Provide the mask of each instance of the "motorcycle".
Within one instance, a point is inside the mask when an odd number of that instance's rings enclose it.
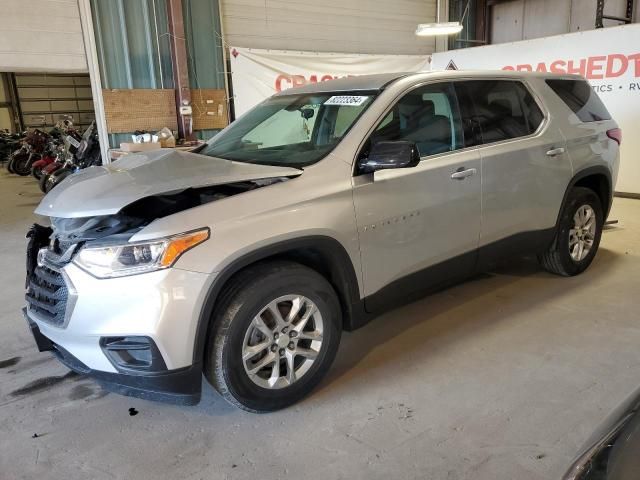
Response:
[[[39,184],[40,188],[46,194],[66,178],[81,169],[101,164],[99,139],[94,121],[92,124],[87,128],[79,141],[77,138],[68,136],[65,139],[65,145],[68,145],[68,151],[71,155],[66,155],[64,159],[47,166],[43,169]]]
[[[31,145],[27,143],[23,140],[19,148],[10,154],[6,169],[10,172],[15,174],[19,172],[16,171],[16,164],[25,165],[29,160],[33,154],[33,149]]]
[[[62,154],[58,154],[55,161],[46,166],[42,168],[41,175],[39,179],[39,187],[42,192],[46,194],[47,181],[50,175],[64,166],[67,160]]]
[[[43,193],[47,193],[53,189],[56,186],[65,178],[75,171],[75,167],[73,159],[69,158],[61,162],[57,162],[43,171],[43,175],[40,180],[39,183],[40,188]]]
[[[41,159],[33,163],[31,170],[31,174],[36,180],[40,180],[43,174],[43,169],[49,165],[55,162],[57,158],[56,152],[51,151],[47,151],[42,157]]]
[[[7,162],[11,153],[17,149],[20,145],[20,141],[26,136],[26,133],[20,133],[12,134],[5,130],[0,131],[0,163]]]
[[[41,178],[43,169],[57,160],[59,153],[64,153],[65,146],[64,139],[65,135],[74,135],[75,130],[71,121],[66,119],[58,122],[54,128],[48,133],[51,137],[40,159],[34,162],[31,167],[31,175],[38,180]],[[73,149],[71,149],[71,153],[73,153]]]
[[[26,176],[30,173],[32,164],[41,158],[43,151],[44,151],[51,136],[47,133],[38,129],[29,132],[23,140],[20,148],[11,154],[7,168],[11,173],[15,173],[22,176]]]

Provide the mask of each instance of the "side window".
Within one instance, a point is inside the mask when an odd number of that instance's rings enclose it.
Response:
[[[479,126],[475,120],[475,112],[471,93],[467,87],[467,82],[455,82],[454,85],[458,102],[463,130],[464,144],[465,147],[470,147],[478,145],[482,143],[481,138],[481,133],[479,129]]]
[[[521,82],[505,80],[479,80],[461,82],[473,105],[472,115],[468,120],[479,132],[483,143],[489,143],[506,140],[528,135],[536,131],[543,119],[543,114],[530,93]]]
[[[521,100],[525,117],[528,123],[529,133],[534,133],[538,128],[544,119],[544,115],[540,108],[533,97],[523,84],[518,83],[517,85],[521,93]]]
[[[450,151],[462,148],[463,142],[460,119],[456,98],[451,83],[441,83],[418,88],[408,93],[397,102],[389,113],[379,124],[370,138],[371,142],[403,140],[416,143],[419,152],[422,157]]]
[[[582,80],[575,80],[551,79],[545,81],[549,86],[578,117],[583,122],[591,122],[611,119],[611,116],[598,96],[587,82]]]

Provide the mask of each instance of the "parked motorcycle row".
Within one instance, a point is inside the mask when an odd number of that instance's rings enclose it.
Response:
[[[40,188],[43,193],[47,193],[67,177],[83,168],[101,164],[100,148],[98,134],[94,122],[81,134],[68,119],[60,122],[48,132],[38,129],[33,130],[19,134],[12,134],[0,132],[0,162],[6,162],[6,168],[11,173],[23,176],[32,175],[39,183]]]

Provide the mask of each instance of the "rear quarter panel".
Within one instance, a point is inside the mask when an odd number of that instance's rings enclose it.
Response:
[[[565,137],[568,153],[572,162],[574,175],[585,169],[596,166],[604,167],[610,171],[613,189],[615,189],[619,165],[619,145],[607,136],[607,130],[619,127],[614,119],[595,122],[582,122],[549,86],[541,79],[540,88],[552,113],[555,123]]]

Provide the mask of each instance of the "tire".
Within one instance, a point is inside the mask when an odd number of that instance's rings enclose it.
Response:
[[[597,194],[588,188],[580,187],[573,187],[569,193],[564,207],[562,211],[555,239],[548,251],[538,257],[543,268],[552,273],[563,276],[575,276],[586,270],[593,260],[599,247],[604,221],[604,215],[601,202]],[[580,218],[591,218],[594,216],[594,227],[592,231],[587,233],[584,229],[577,235],[572,232],[577,228]],[[579,255],[580,239],[578,235],[582,235],[584,253]],[[590,208],[591,216],[576,217],[579,211],[583,213],[589,213]],[[585,224],[589,225],[588,219]]]
[[[13,156],[13,155],[9,157],[9,160],[7,164],[7,171],[10,173],[14,173],[13,164],[14,164],[15,156]]]
[[[39,187],[42,193],[46,193],[46,187],[48,178],[50,174],[45,174],[43,171],[43,173],[39,180]]]
[[[32,160],[37,157],[34,155],[24,154],[22,155],[16,156],[13,166],[14,173],[15,173],[21,176],[26,176],[30,174],[31,166],[33,162]]]
[[[62,182],[62,181],[73,173],[70,169],[65,168],[61,168],[52,173],[48,178],[45,184],[46,194],[50,191]]]
[[[36,180],[40,180],[43,174],[42,169],[42,167],[38,166],[39,167],[33,166],[32,166],[31,170],[31,174]]]
[[[47,176],[44,185],[44,194],[48,193],[54,188],[57,183],[55,172]]]
[[[294,404],[308,394],[321,380],[328,371],[337,351],[341,335],[342,319],[339,301],[330,283],[317,272],[294,262],[279,261],[260,264],[246,269],[234,278],[221,294],[219,306],[215,309],[211,331],[204,362],[204,373],[209,382],[230,403],[246,411],[260,413],[278,410]],[[290,297],[304,299],[298,315],[288,325],[290,329],[273,328],[275,316],[265,307],[277,299],[281,299],[278,309],[285,320],[288,313],[287,305],[294,306]],[[292,330],[300,329],[300,321],[307,310],[310,301],[318,308],[295,338]],[[267,332],[271,332],[270,338],[254,325],[259,313]],[[249,371],[270,358],[275,359],[251,377]],[[258,343],[255,355],[243,359],[245,348]],[[306,349],[317,350],[317,356],[312,360],[306,357],[310,352]],[[267,375],[276,378],[275,371],[280,375],[271,387]],[[292,370],[298,377],[291,383],[287,377]],[[320,344],[306,337],[317,338],[320,331],[321,335]],[[262,349],[258,348],[261,344],[269,345]],[[251,341],[256,334],[259,339]]]

